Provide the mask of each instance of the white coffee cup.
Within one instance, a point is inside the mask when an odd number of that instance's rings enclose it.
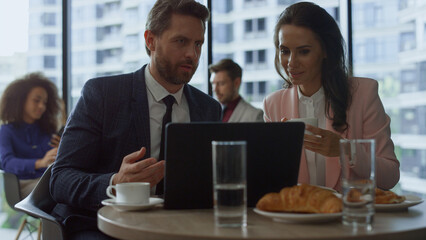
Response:
[[[316,118],[296,118],[292,119],[286,121],[288,122],[303,122],[303,123],[311,125],[315,127],[318,127],[318,119]],[[311,132],[307,131],[304,132],[307,134],[312,134]]]
[[[106,190],[106,194],[110,197],[115,200],[116,203],[131,204],[148,204],[150,195],[150,183],[146,182],[130,182],[126,183],[121,183],[114,185],[108,186]],[[114,188],[116,194],[111,193]]]

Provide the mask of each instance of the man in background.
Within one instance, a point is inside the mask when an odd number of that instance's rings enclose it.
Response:
[[[239,91],[242,79],[242,70],[239,65],[230,59],[223,59],[215,64],[210,65],[209,69],[212,74],[212,82],[214,91],[223,108],[223,115],[222,122],[263,122],[263,111],[254,107],[248,103],[240,96]]]

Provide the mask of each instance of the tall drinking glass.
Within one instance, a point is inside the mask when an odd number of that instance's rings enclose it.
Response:
[[[370,230],[372,224],[375,212],[374,206],[375,190],[375,139],[365,139],[343,140],[340,140],[340,160],[342,171],[343,205],[343,212],[342,221],[344,225],[356,227],[365,227]]]
[[[224,227],[245,227],[247,224],[246,177],[246,141],[212,141],[213,169],[214,208],[215,222],[217,226]]]

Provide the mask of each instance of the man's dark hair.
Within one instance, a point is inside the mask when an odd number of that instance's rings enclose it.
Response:
[[[146,24],[146,30],[149,30],[155,34],[155,35],[160,36],[171,25],[170,21],[173,13],[174,14],[188,15],[201,19],[204,29],[206,29],[205,23],[208,19],[210,15],[209,10],[203,5],[199,3],[194,0],[157,0],[153,7],[149,12]],[[145,46],[147,52],[150,57],[150,50]]]
[[[218,63],[210,65],[209,68],[210,72],[212,73],[216,73],[222,71],[226,71],[228,75],[231,79],[233,82],[237,77],[242,78],[242,68],[236,63],[233,60],[229,59],[223,59],[218,62]]]

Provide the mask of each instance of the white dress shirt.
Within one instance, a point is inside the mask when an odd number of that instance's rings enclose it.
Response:
[[[157,158],[157,160],[164,160],[162,159],[158,159],[160,150],[161,135],[162,129],[162,120],[164,115],[166,111],[166,106],[163,102],[162,99],[168,95],[175,96],[176,102],[172,107],[172,122],[182,122],[180,123],[190,122],[189,107],[185,96],[183,93],[183,87],[177,92],[173,94],[170,93],[155,80],[151,74],[149,70],[149,64],[145,69],[145,75],[147,90],[147,94],[149,110],[150,122],[150,129],[151,157]]]
[[[155,80],[151,74],[149,70],[149,64],[145,69],[145,78],[147,90],[147,95],[149,111],[150,121],[150,132],[151,156],[159,160],[164,160],[162,159],[158,159],[160,150],[161,137],[162,127],[162,120],[166,111],[166,106],[163,102],[162,99],[168,95],[173,95],[176,101],[172,108],[172,122],[182,122],[180,123],[190,122],[190,116],[189,107],[185,96],[183,93],[183,87],[177,92],[173,94],[170,93]],[[155,187],[151,188],[151,193],[154,194],[155,192]],[[115,174],[110,178],[110,185],[112,185],[112,181]],[[147,156],[143,157],[146,158]]]
[[[299,87],[297,87],[298,91],[299,101],[299,118],[318,118],[318,127],[324,130],[326,125],[325,106],[325,100],[324,91],[322,87],[314,94],[310,97],[304,96],[301,91]],[[324,186],[325,184],[325,157],[322,155],[305,149],[305,153],[309,172],[310,184]]]

